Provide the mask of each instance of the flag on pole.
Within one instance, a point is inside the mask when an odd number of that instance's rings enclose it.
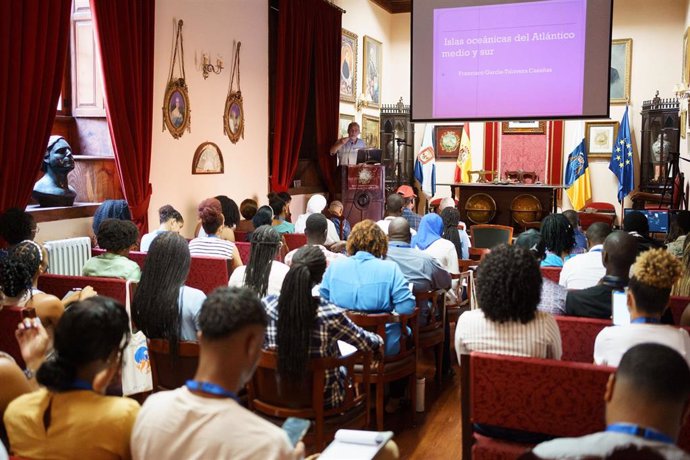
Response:
[[[583,208],[591,199],[591,184],[587,156],[585,150],[585,141],[584,137],[581,141],[569,155],[566,167],[565,176],[565,184],[567,187],[567,194],[574,209],[579,210]]]
[[[454,178],[454,182],[470,182],[469,173],[472,167],[471,156],[471,147],[469,131],[469,123],[465,122],[463,133],[461,139],[460,148],[456,162]]]
[[[624,198],[631,192],[634,187],[634,175],[633,154],[630,129],[628,118],[628,108],[627,106],[621,122],[616,141],[614,145],[609,168],[617,178],[619,183],[618,190],[618,200],[621,204]]]
[[[434,124],[427,123],[424,133],[421,146],[415,162],[414,175],[416,179],[422,186],[422,190],[428,197],[432,197],[436,193],[435,162],[435,154],[433,146],[433,132]]]

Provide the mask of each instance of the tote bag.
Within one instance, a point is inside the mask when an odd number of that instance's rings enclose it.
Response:
[[[126,309],[129,319],[129,324],[131,335],[129,343],[123,352],[122,367],[122,391],[124,396],[150,391],[153,389],[151,369],[146,336],[140,331],[133,333],[132,326],[130,299],[130,281],[126,282]]]

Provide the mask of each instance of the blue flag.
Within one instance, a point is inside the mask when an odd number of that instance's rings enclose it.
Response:
[[[623,199],[634,189],[634,171],[633,154],[630,130],[628,118],[628,107],[626,106],[625,113],[621,122],[616,141],[613,147],[609,168],[618,179],[619,183],[618,192],[618,201],[622,203]]]
[[[591,186],[587,156],[585,150],[585,139],[583,138],[576,148],[569,155],[565,173],[565,184],[567,187],[567,193],[570,199],[572,205],[575,210],[581,210],[591,199]]]

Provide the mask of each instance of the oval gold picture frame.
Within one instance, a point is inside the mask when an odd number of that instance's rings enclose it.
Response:
[[[212,142],[204,142],[198,146],[195,152],[192,164],[192,174],[224,174],[224,162],[222,154],[218,145]]]
[[[191,122],[190,118],[191,114],[190,103],[187,86],[185,80],[181,78],[179,79],[170,81],[167,86],[164,97],[163,113],[164,129],[167,129],[175,139],[179,139],[183,134],[185,130],[190,131]]]
[[[233,144],[237,143],[240,138],[244,139],[244,130],[245,124],[242,95],[240,91],[235,92],[231,92],[226,99],[223,121],[224,121],[224,132]]]

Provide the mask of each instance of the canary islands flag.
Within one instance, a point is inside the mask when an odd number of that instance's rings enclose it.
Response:
[[[591,199],[591,187],[590,176],[587,157],[585,150],[585,139],[583,138],[576,148],[569,154],[565,174],[565,184],[567,187],[567,193],[572,205],[575,210],[581,210]]]
[[[435,154],[433,146],[433,131],[434,125],[427,122],[420,150],[416,158],[414,170],[414,176],[421,185],[422,190],[429,198],[436,194],[436,177]]]
[[[470,182],[468,170],[469,172],[472,168],[471,155],[471,147],[469,131],[469,123],[465,122],[458,155],[456,162],[454,177],[454,182]]]
[[[618,192],[618,201],[622,203],[623,199],[631,192],[634,187],[634,175],[633,154],[630,129],[628,118],[628,106],[621,121],[616,142],[614,145],[609,168],[618,179],[619,183]]]

